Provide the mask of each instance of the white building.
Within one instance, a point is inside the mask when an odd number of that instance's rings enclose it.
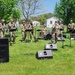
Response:
[[[52,17],[48,19],[44,22],[46,23],[44,23],[47,28],[50,27],[51,29],[52,25],[54,25],[56,21],[60,21],[55,17]]]
[[[33,26],[40,26],[40,22],[36,21],[33,21]]]

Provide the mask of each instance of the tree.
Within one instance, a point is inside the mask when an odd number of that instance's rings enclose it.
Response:
[[[16,6],[17,9],[18,0],[0,0],[0,20],[3,19],[5,19],[6,23],[9,22],[10,19],[13,18],[13,10]],[[15,15],[19,13],[17,11],[17,13]]]
[[[21,2],[21,7],[24,18],[25,16],[26,22],[28,22],[28,21],[31,16],[35,14],[35,12],[39,10],[40,8],[40,0],[21,0],[20,4]]]
[[[57,4],[56,2],[55,11],[55,16],[58,17],[58,18],[63,20],[64,24],[68,24],[72,18],[75,22],[74,18],[75,16],[75,0],[60,0],[60,3]]]
[[[40,22],[41,25],[45,25],[44,24],[46,20],[46,19],[50,18],[54,16],[54,14],[50,13],[45,13],[47,14],[42,14],[31,18],[32,20],[36,20]]]
[[[21,11],[19,9],[15,8],[13,10],[13,14],[12,12],[13,16],[12,14],[13,18],[18,19],[21,17]]]

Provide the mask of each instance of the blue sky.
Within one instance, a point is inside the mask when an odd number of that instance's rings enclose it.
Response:
[[[54,13],[54,9],[55,9],[56,2],[59,3],[61,1],[59,0],[41,0],[41,3],[40,3],[42,7],[41,11],[37,11],[39,12],[35,11],[38,12],[32,16],[35,16],[42,14],[49,13]]]
[[[42,13],[53,13],[54,11],[54,9],[57,1],[58,4],[60,1],[61,0],[42,0],[42,4],[43,10],[44,12]]]

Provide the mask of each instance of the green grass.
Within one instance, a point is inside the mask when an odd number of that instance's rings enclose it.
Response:
[[[19,36],[16,39],[16,44],[14,44],[11,46],[9,48],[10,59],[9,62],[5,63],[1,63],[0,66],[0,75],[75,75],[75,42],[73,39],[72,42],[72,46],[74,47],[71,47],[65,46],[64,50],[63,48],[60,47],[62,47],[62,43],[60,42],[57,43],[58,47],[58,50],[56,51],[51,52],[53,53],[53,59],[49,59],[41,60],[36,59],[35,55],[37,51],[42,50],[44,49],[44,45],[50,42],[49,40],[39,40],[39,42],[35,43],[36,42],[24,43],[20,41],[21,39],[21,34],[20,30],[19,30],[16,35]],[[66,45],[69,45],[69,39],[65,39],[67,40],[63,43]],[[33,55],[30,55],[31,54]]]

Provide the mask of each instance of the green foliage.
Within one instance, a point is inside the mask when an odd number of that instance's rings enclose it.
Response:
[[[18,17],[18,20],[21,16],[21,11],[19,9],[15,8],[13,10],[13,18],[17,19]]]
[[[31,18],[32,20],[36,20],[40,22],[42,26],[43,25],[44,25],[45,20],[53,16],[55,16],[51,13],[46,13],[48,14],[44,14],[34,17]]]
[[[3,19],[5,19],[6,23],[11,19],[9,18],[13,18],[13,10],[16,6],[17,8],[18,0],[0,0],[0,20]],[[19,13],[20,12],[16,12],[15,15]]]
[[[58,18],[63,20],[64,24],[68,24],[72,18],[75,23],[74,17],[75,19],[75,0],[60,0],[60,3],[57,4],[56,2],[55,11],[55,16],[59,17]]]

